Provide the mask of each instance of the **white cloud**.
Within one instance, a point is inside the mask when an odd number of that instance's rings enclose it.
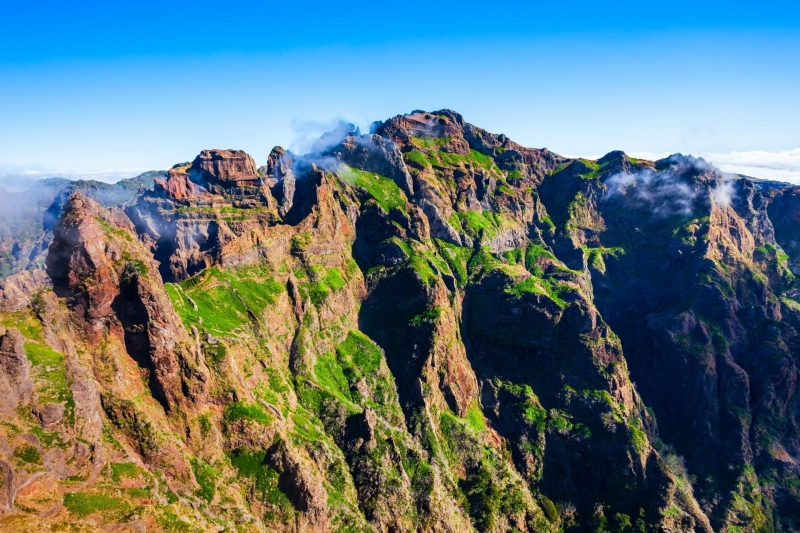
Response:
[[[715,152],[711,153],[698,153],[693,155],[704,158],[725,173],[741,174],[752,177],[800,184],[800,148],[791,150],[771,152],[765,151],[748,151],[740,152],[736,151],[724,153]],[[633,157],[654,161],[666,157],[671,153],[633,152],[629,154]]]
[[[724,172],[736,173],[764,179],[783,181],[794,183],[800,183],[800,148],[777,152],[757,151],[718,153],[710,153],[702,155]]]

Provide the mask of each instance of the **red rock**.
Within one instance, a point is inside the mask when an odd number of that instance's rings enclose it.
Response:
[[[176,169],[174,168],[169,170],[166,179],[162,179],[156,178],[154,188],[156,193],[160,192],[167,197],[178,200],[210,195],[206,189],[201,186],[194,183],[189,179],[189,175],[182,169]]]
[[[254,160],[246,152],[239,150],[203,150],[196,158],[188,171],[192,174],[198,174],[202,179],[234,185],[245,185],[255,183],[259,178]]]
[[[11,328],[6,331],[4,336],[0,337],[0,391],[4,391],[0,396],[0,412],[14,413],[19,403],[27,403],[31,401],[33,383],[30,374],[30,363],[27,359],[24,344],[25,339],[18,330]]]

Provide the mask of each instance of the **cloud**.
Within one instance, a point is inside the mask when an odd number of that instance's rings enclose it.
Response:
[[[708,153],[703,156],[711,161],[723,172],[740,174],[763,179],[800,183],[800,148],[791,150],[774,152],[760,151],[717,153]]]
[[[725,175],[717,184],[712,191],[712,196],[715,203],[724,206],[729,206],[735,195],[734,182]]]
[[[10,192],[19,192],[27,190],[37,181],[49,178],[61,178],[73,181],[80,180],[92,180],[110,183],[115,183],[123,179],[134,177],[152,169],[139,168],[115,170],[87,171],[65,171],[34,169],[27,169],[16,167],[0,167],[0,188]]]
[[[698,154],[725,173],[738,174],[763,179],[796,183],[800,183],[800,147],[792,150],[770,152],[766,151],[749,151],[715,152]],[[634,152],[630,156],[654,161],[668,156],[668,153]]]
[[[688,215],[692,213],[695,200],[699,196],[699,191],[691,187],[681,179],[681,174],[692,167],[699,168],[707,164],[702,160],[681,156],[676,156],[672,166],[665,171],[657,172],[649,168],[645,168],[634,173],[620,172],[609,177],[606,183],[607,190],[603,197],[604,201],[616,196],[630,198],[638,205],[648,208],[654,216],[665,217],[675,214]],[[729,203],[731,190],[727,199]]]
[[[295,137],[289,145],[290,151],[297,154],[319,153],[339,143],[349,133],[357,129],[353,124],[341,118],[328,121],[304,120],[294,120],[291,125]]]

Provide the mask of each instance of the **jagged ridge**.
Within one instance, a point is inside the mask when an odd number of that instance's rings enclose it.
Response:
[[[796,302],[796,197],[793,190],[758,188],[748,179],[723,175],[704,161],[678,155],[653,163],[613,152],[596,161],[567,159],[545,150],[529,149],[467,123],[455,112],[402,115],[375,125],[367,136],[354,129],[320,143],[318,152],[298,157],[276,146],[263,168],[241,151],[204,150],[194,162],[177,165],[122,213],[73,194],[56,226],[46,265],[53,290],[34,274],[5,280],[1,378],[19,384],[2,408],[4,523],[23,528],[124,524],[149,530],[466,531],[555,530],[798,530],[798,483]]]

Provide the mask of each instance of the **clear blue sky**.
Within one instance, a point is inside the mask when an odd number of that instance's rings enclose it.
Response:
[[[146,168],[163,168],[192,158],[203,148],[242,148],[263,163],[273,144],[302,150],[303,140],[339,117],[362,125],[415,109],[452,108],[462,113],[468,121],[526,144],[570,155],[601,155],[615,148],[630,152],[716,154],[721,162],[733,152],[765,152],[740,156],[785,169],[800,161],[800,5],[796,2],[603,2],[422,2],[172,2],[5,2],[0,13],[0,176],[13,177],[30,170],[79,175],[96,170],[118,176]]]

